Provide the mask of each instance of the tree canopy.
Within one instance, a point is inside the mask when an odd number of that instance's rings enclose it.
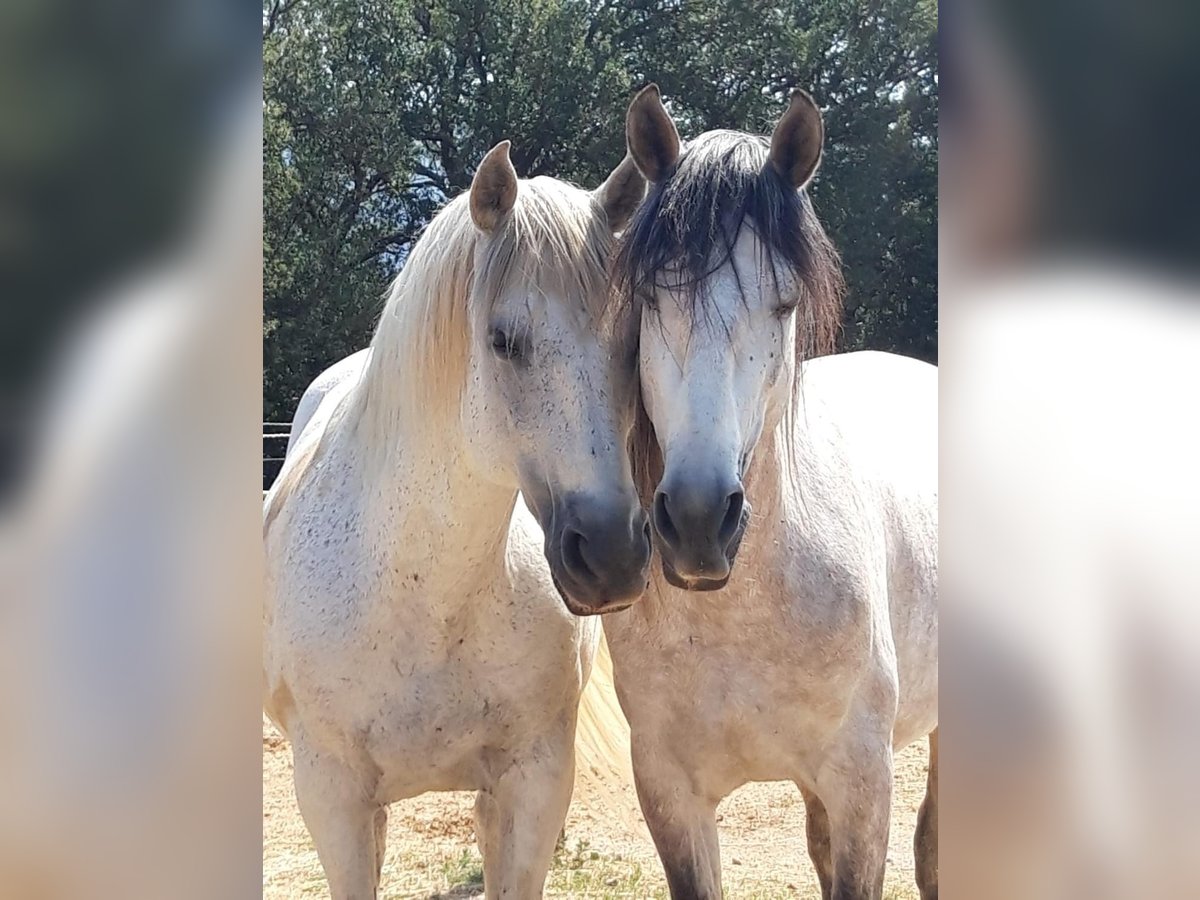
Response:
[[[744,0],[267,0],[264,10],[264,414],[270,420],[288,420],[303,389],[328,364],[367,344],[386,289],[421,230],[445,200],[467,188],[476,163],[500,139],[512,140],[512,159],[522,177],[547,174],[592,188],[620,161],[624,152],[624,111],[634,91],[650,81],[658,83],[684,138],[718,126],[769,133],[795,87],[808,89],[825,112],[827,138],[824,162],[810,190],[818,214],[843,255],[849,287],[842,347],[888,349],[933,361],[937,350],[937,8],[934,0],[798,0],[768,3]]]

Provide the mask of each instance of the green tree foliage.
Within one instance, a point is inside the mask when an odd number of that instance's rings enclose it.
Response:
[[[734,0],[270,0],[264,8],[264,156],[265,414],[272,419],[288,419],[306,384],[327,364],[367,344],[385,290],[413,241],[443,201],[468,187],[475,164],[497,140],[511,139],[515,166],[524,177],[547,173],[593,187],[624,155],[623,112],[634,90],[651,80],[659,83],[685,137],[713,127],[769,132],[794,86],[810,89],[827,114],[827,156],[811,192],[819,214],[845,257],[849,291],[843,346],[873,347],[936,358],[936,286],[936,4],[930,0],[812,0],[775,3]]]

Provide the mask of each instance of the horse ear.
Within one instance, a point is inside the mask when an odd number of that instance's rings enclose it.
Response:
[[[472,181],[469,200],[471,216],[477,227],[485,232],[491,232],[512,209],[516,201],[518,189],[517,174],[509,156],[511,142],[505,139],[491,149],[482,160]]]
[[[646,188],[646,181],[631,156],[627,155],[600,186],[592,194],[605,213],[610,230],[615,233],[624,229],[644,197]]]
[[[788,108],[772,133],[769,156],[769,163],[797,190],[807,184],[817,169],[821,158],[824,130],[820,111],[810,95],[801,89],[792,93]]]
[[[679,157],[681,146],[679,135],[674,123],[662,103],[657,84],[650,84],[636,95],[628,108],[626,122],[626,135],[629,152],[642,174],[651,182],[659,182],[667,176]]]

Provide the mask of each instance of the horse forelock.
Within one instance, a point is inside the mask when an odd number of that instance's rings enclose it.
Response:
[[[844,285],[840,258],[817,218],[806,191],[797,191],[768,163],[769,141],[764,137],[730,131],[712,131],[687,144],[671,175],[653,187],[622,236],[611,273],[616,294],[631,308],[639,308],[643,297],[657,287],[681,293],[689,307],[693,325],[719,319],[708,288],[714,274],[731,265],[740,291],[742,286],[733,251],[744,229],[749,228],[756,237],[760,262],[775,280],[783,271],[800,280],[804,293],[797,311],[796,360],[832,352],[840,326]],[[661,473],[662,462],[651,421],[640,403],[631,444],[635,480],[645,500],[650,497]]]
[[[502,231],[492,238],[478,281],[478,292],[489,305],[494,304],[506,288],[513,283],[527,284],[548,296],[557,296],[586,310],[595,322],[606,322],[612,307],[608,302],[608,262],[612,245],[612,237],[599,204],[590,194],[554,178],[538,177],[521,183],[517,205]]]

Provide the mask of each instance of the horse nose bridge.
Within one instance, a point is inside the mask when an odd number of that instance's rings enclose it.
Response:
[[[727,347],[725,353],[704,353],[689,359],[679,386],[680,393],[679,402],[673,406],[679,411],[668,442],[707,445],[738,441],[739,421],[734,372],[731,356]]]
[[[576,376],[575,389],[572,393],[572,406],[569,427],[576,458],[584,463],[580,468],[588,470],[587,481],[615,482],[628,475],[628,461],[624,445],[625,418],[632,413],[632,397],[626,397],[612,380],[594,371],[580,370]]]
[[[614,412],[604,409],[589,411],[584,409],[576,421],[563,426],[557,448],[541,457],[543,466],[550,472],[558,492],[578,497],[593,495],[596,499],[611,494],[615,502],[630,503],[635,493],[631,469],[622,429]]]
[[[709,388],[716,385],[732,385],[734,370],[732,347],[727,339],[713,334],[711,328],[693,328],[688,338],[686,346],[686,355],[683,367],[685,384],[688,388],[703,387]]]
[[[736,488],[740,479],[739,461],[742,454],[742,442],[739,428],[736,422],[693,419],[685,431],[673,433],[663,450],[664,471],[658,489],[669,494],[677,493],[682,497]]]

